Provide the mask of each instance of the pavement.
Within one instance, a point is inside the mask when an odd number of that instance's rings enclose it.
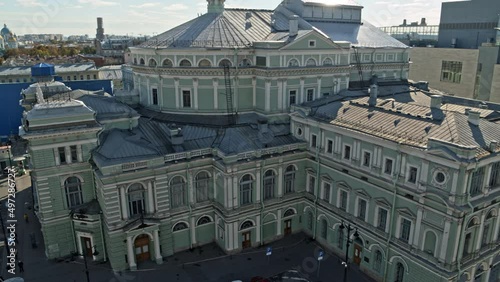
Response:
[[[217,245],[212,244],[179,253],[165,259],[162,265],[149,262],[138,265],[138,271],[117,273],[111,270],[109,263],[88,262],[89,281],[96,282],[140,282],[159,281],[208,282],[230,282],[234,280],[249,282],[251,278],[256,276],[271,277],[291,269],[298,271],[311,282],[338,282],[343,281],[344,268],[341,264],[341,259],[327,252],[319,265],[317,258],[321,248],[316,241],[308,239],[305,234],[300,233],[289,236],[279,241],[234,255],[225,255]],[[45,256],[41,228],[30,208],[32,202],[31,189],[24,184],[18,185],[18,192],[16,196],[16,216],[18,220],[16,231],[19,236],[18,249],[19,259],[23,260],[25,272],[20,274],[16,266],[16,275],[8,274],[5,265],[6,251],[2,250],[0,273],[5,278],[20,276],[28,282],[82,282],[87,281],[83,260],[48,260]],[[374,281],[353,267],[348,270],[349,275],[347,281],[360,282]],[[32,248],[30,236],[34,232],[38,244],[37,248]],[[273,248],[271,256],[266,256],[266,250],[269,246]],[[29,223],[24,222],[23,215],[26,211],[29,216]],[[4,200],[2,204],[2,215],[6,220]]]

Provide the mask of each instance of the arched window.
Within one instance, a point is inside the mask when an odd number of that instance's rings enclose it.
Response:
[[[204,216],[200,218],[197,223],[198,226],[210,223],[212,222],[210,218],[208,216]]]
[[[264,200],[270,199],[274,198],[275,182],[276,175],[275,174],[273,170],[267,170],[264,176]]]
[[[178,208],[186,205],[186,201],[185,196],[186,192],[185,188],[186,184],[184,180],[181,176],[175,176],[170,182],[171,204],[171,208]]]
[[[81,182],[79,178],[74,176],[66,179],[64,183],[66,196],[67,200],[68,208],[71,208],[83,204],[83,200],[82,187]]]
[[[188,228],[187,224],[183,222],[181,222],[177,223],[175,226],[174,224],[173,230],[174,232],[177,231],[188,229]]]
[[[433,256],[435,255],[435,248],[437,239],[435,234],[433,232],[429,231],[427,231],[425,235],[424,250],[424,251]]]
[[[291,59],[288,64],[289,67],[299,67],[300,65],[298,60],[296,59]]]
[[[135,65],[137,65],[137,58],[134,58],[133,63]]]
[[[403,264],[398,262],[396,265],[395,273],[395,277],[394,282],[403,282],[404,276],[404,272],[405,270]]]
[[[289,193],[293,193],[294,191],[295,178],[295,174],[296,170],[295,171],[295,166],[291,165],[286,168],[284,177],[285,187],[285,194]]]
[[[250,174],[244,175],[240,181],[240,204],[241,206],[252,203],[253,180],[253,177]]]
[[[211,67],[211,62],[209,60],[205,59],[204,59],[200,61],[198,65],[200,67]]]
[[[144,194],[144,189],[142,185],[138,183],[131,185],[128,190],[129,210],[130,217],[131,216],[137,215],[143,213],[145,209]]]
[[[328,224],[326,220],[324,219],[322,219],[321,224],[321,237],[326,240],[327,238],[328,228]]]
[[[152,59],[150,59],[149,62],[149,66],[152,67],[156,67],[157,65],[157,64],[156,60]]]
[[[377,250],[374,255],[374,262],[373,266],[374,270],[380,273],[382,269],[382,253],[378,250]]]
[[[311,232],[313,229],[313,215],[311,211],[308,211],[307,214],[307,227]]]
[[[248,59],[246,58],[242,60],[239,65],[241,66],[239,67],[248,67],[252,65],[252,62]]]
[[[252,222],[250,221],[246,221],[241,225],[240,230],[243,230],[248,229],[254,226]]]
[[[143,58],[141,58],[140,61],[140,65],[145,65],[145,62]]]
[[[337,236],[337,247],[342,250],[343,249],[344,241],[344,234],[343,229],[339,228],[338,227]]]
[[[313,58],[309,58],[306,63],[306,66],[315,66],[317,65],[315,60]]]
[[[179,66],[182,67],[191,67],[192,65],[190,61],[186,59],[184,59],[180,61]]]
[[[173,67],[173,64],[171,60],[169,59],[165,59],[162,64],[163,67]]]
[[[289,209],[284,213],[283,217],[286,217],[293,216],[295,213],[293,209]]]
[[[327,58],[323,60],[323,64],[324,66],[328,66],[333,65],[333,62],[331,58]]]
[[[224,59],[219,62],[219,67],[222,67],[227,66],[231,67],[232,65],[231,61],[228,60],[228,59]]]
[[[204,171],[199,173],[198,173],[196,177],[196,198],[197,202],[201,202],[209,200],[209,185],[210,177],[208,173]]]

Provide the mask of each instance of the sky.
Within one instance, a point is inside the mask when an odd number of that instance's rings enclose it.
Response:
[[[140,36],[145,35],[156,35],[196,17],[199,13],[206,13],[207,0],[60,0],[0,0],[0,23],[6,23],[10,30],[16,34],[49,33],[64,34],[65,36],[87,34],[91,37],[95,37],[96,31],[96,17],[103,17],[105,33],[107,34]],[[410,23],[425,17],[428,24],[439,24],[441,1],[431,0],[352,0],[364,7],[362,17],[376,26],[383,26],[400,25],[405,18]],[[274,9],[282,0],[226,0],[226,7],[233,8],[243,8]],[[325,0],[333,3],[337,0]]]

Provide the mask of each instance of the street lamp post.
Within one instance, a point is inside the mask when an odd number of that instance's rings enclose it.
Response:
[[[82,254],[84,258],[85,270],[87,281],[88,282],[90,282],[90,278],[89,273],[87,261],[87,254],[83,253],[85,254]],[[95,245],[91,248],[94,250],[92,254],[93,256],[97,256],[99,254],[95,247],[96,247]]]
[[[347,274],[349,249],[351,243],[353,243],[353,242],[350,238],[350,232],[354,230],[355,230],[354,237],[358,239],[359,235],[357,231],[357,227],[351,227],[351,225],[349,222],[346,227],[343,221],[342,222],[339,228],[342,230],[346,228],[347,228],[347,237],[346,244],[345,261],[341,263],[344,265],[344,277],[343,281],[346,282],[347,280]]]

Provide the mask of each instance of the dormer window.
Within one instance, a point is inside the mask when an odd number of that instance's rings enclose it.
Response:
[[[309,40],[308,45],[310,48],[315,48],[316,46],[316,41],[314,40]]]

